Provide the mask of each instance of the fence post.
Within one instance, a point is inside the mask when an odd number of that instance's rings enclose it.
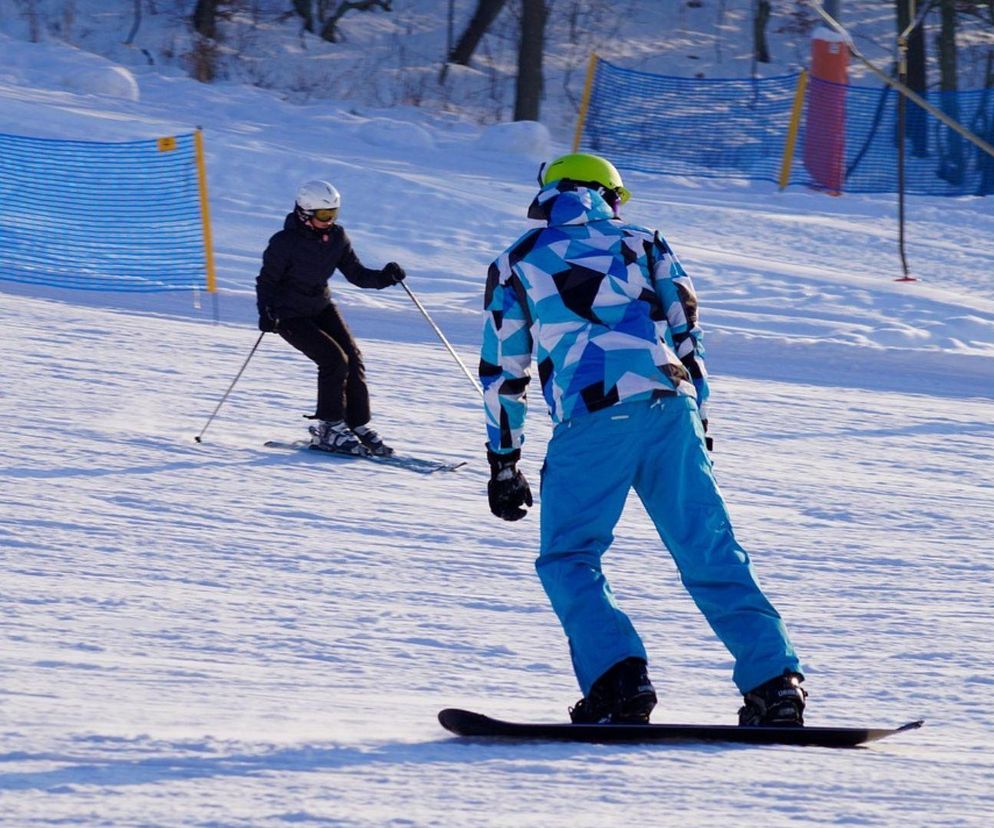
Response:
[[[591,53],[588,64],[584,88],[579,109],[577,124],[575,132],[572,150],[574,153],[578,152],[588,108],[596,65],[599,59],[596,53]]]
[[[803,107],[805,92],[807,86],[808,74],[807,70],[802,70],[799,77],[794,98],[791,117],[781,167],[779,182],[779,189],[783,190],[788,186],[791,172],[797,137]]]
[[[205,256],[206,278],[206,288],[209,293],[216,293],[216,277],[214,261],[207,189],[206,168],[203,139],[202,128],[198,126],[194,134],[196,161],[198,177],[199,200],[203,229]]]

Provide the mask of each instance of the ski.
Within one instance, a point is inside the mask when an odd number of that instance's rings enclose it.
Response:
[[[503,721],[470,711],[449,708],[439,711],[438,718],[442,727],[456,735],[475,738],[526,741],[557,741],[603,743],[678,743],[717,742],[746,744],[839,747],[853,747],[922,727],[923,720],[913,721],[896,728],[810,727],[751,727],[731,725],[671,724],[602,724],[524,723]]]
[[[423,474],[432,474],[438,472],[452,472],[465,465],[465,461],[452,463],[396,454],[384,456],[374,455],[356,455],[330,451],[318,448],[312,445],[309,440],[283,441],[272,440],[265,443],[264,447],[279,449],[308,451],[341,461],[357,460],[374,462],[381,465],[404,469]]]

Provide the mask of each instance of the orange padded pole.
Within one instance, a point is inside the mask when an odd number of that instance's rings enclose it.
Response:
[[[811,78],[808,88],[808,101],[804,150],[804,164],[816,185],[832,195],[842,194],[845,173],[845,138],[846,90],[849,56],[849,51],[842,35],[820,26],[813,32],[811,44]]]

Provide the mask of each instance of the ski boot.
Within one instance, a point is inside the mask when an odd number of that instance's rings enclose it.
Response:
[[[311,447],[324,451],[360,456],[364,456],[370,453],[341,419],[337,421],[320,421],[318,425],[313,425],[308,428],[311,434]]]
[[[355,435],[370,454],[377,456],[389,456],[394,454],[394,449],[386,445],[382,440],[376,431],[365,425],[354,427],[352,430]]]
[[[639,724],[647,723],[651,712],[657,701],[656,694],[647,674],[647,664],[643,659],[631,657],[616,664],[594,682],[588,696],[581,699],[569,711],[571,721],[576,724],[618,724],[622,723]]]
[[[744,694],[745,705],[738,712],[740,726],[764,726],[799,727],[803,726],[803,714],[808,693],[799,686],[804,677],[799,674],[787,670],[781,675],[773,678]]]

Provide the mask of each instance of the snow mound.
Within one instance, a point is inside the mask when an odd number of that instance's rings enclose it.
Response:
[[[81,94],[97,95],[138,102],[140,97],[139,86],[133,74],[125,67],[109,64],[102,66],[95,66],[68,74],[62,79],[65,89]]]
[[[358,131],[360,137],[369,144],[380,147],[410,150],[417,149],[433,150],[436,144],[429,132],[417,124],[386,118],[376,118],[368,121],[361,126]]]
[[[519,121],[499,124],[489,127],[482,133],[478,140],[479,147],[488,151],[525,156],[534,160],[547,160],[552,153],[552,139],[548,129],[541,123],[533,121]]]
[[[0,48],[4,55],[3,68],[0,72],[0,81],[20,86],[65,91],[77,94],[96,95],[135,102],[139,102],[139,86],[131,71],[105,58],[56,41],[44,41],[36,43],[23,42],[0,33]]]

